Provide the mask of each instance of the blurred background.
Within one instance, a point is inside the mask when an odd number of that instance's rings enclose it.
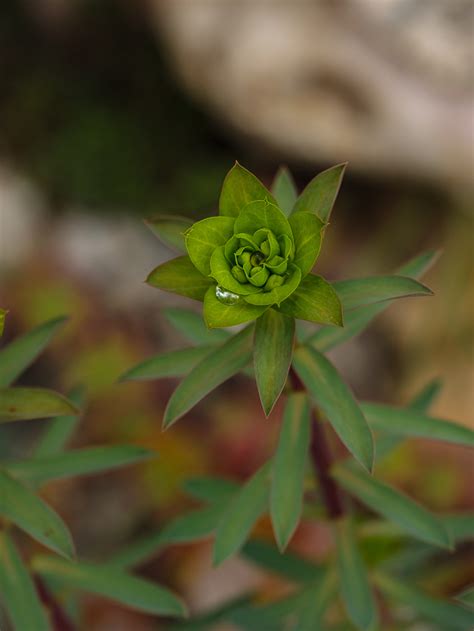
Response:
[[[359,397],[402,405],[431,378],[440,377],[445,383],[433,413],[472,426],[474,301],[472,207],[474,155],[473,0],[253,0],[5,0],[0,11],[0,306],[10,309],[4,342],[55,315],[69,314],[71,320],[49,350],[24,376],[21,383],[67,390],[81,383],[88,389],[88,405],[75,445],[131,441],[158,449],[161,458],[148,465],[95,478],[49,484],[46,496],[70,525],[81,555],[103,560],[137,536],[159,526],[189,505],[180,487],[185,478],[207,473],[245,479],[272,452],[280,424],[281,406],[265,421],[254,386],[243,377],[225,384],[164,435],[160,430],[162,411],[176,382],[116,385],[118,375],[145,356],[186,345],[161,314],[164,306],[188,306],[188,302],[145,286],[143,280],[154,266],[173,256],[147,229],[141,219],[157,213],[175,213],[200,218],[215,212],[222,179],[236,158],[269,185],[279,164],[289,165],[300,189],[319,171],[349,159],[349,166],[317,269],[329,279],[388,272],[425,248],[441,248],[443,255],[425,280],[437,293],[432,299],[400,301],[359,338],[331,354]],[[286,586],[238,558],[212,571],[209,542],[170,548],[140,570],[182,593],[196,612],[255,588],[264,598],[276,597]],[[472,461],[463,449],[411,440],[384,461],[378,472],[438,512],[458,510],[474,506]],[[168,626],[89,596],[81,601],[81,629],[147,631]],[[293,538],[292,549],[315,559],[324,557],[330,544],[325,521],[309,516]],[[0,436],[0,457],[29,453],[39,424],[26,424]],[[466,557],[446,576],[434,578],[434,591],[449,592],[466,580]],[[269,523],[260,523],[258,535],[271,539]],[[25,539],[25,555],[33,544]]]

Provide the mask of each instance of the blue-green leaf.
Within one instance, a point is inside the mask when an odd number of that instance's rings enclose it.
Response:
[[[212,346],[201,346],[189,348],[181,349],[174,351],[165,352],[147,359],[130,369],[120,377],[120,381],[152,380],[167,377],[179,377],[187,374],[201,361],[207,356],[212,349]]]
[[[197,345],[206,345],[213,344],[225,341],[230,335],[229,331],[221,330],[209,330],[205,324],[202,315],[186,309],[175,307],[163,309],[163,313],[172,326],[177,330],[190,342]]]
[[[293,365],[300,378],[339,436],[346,446],[360,463],[369,470],[372,469],[374,454],[373,440],[371,432],[362,412],[349,388],[343,381],[334,367],[326,357],[312,348],[300,346],[294,353]]]
[[[289,216],[297,199],[297,190],[292,176],[289,170],[285,167],[280,167],[276,175],[272,185],[272,192],[279,206],[285,214],[287,216]]]
[[[42,457],[62,452],[73,434],[80,419],[79,415],[74,416],[60,416],[49,420],[34,449],[33,453],[34,457]],[[69,399],[75,406],[80,407],[83,405],[85,398],[85,392],[83,388],[79,387],[72,390],[69,395]]]
[[[432,295],[433,293],[429,288],[417,281],[411,278],[400,276],[376,276],[370,277],[340,281],[332,283],[333,287],[336,291],[341,301],[344,310],[348,310],[389,300],[406,297]]]
[[[326,565],[318,565],[302,557],[287,551],[283,554],[273,545],[265,541],[256,539],[253,539],[244,544],[241,554],[250,561],[262,568],[292,581],[301,582],[307,582],[322,579],[326,570]]]
[[[50,342],[53,337],[64,324],[67,318],[63,316],[46,322],[30,331],[21,337],[16,339],[0,350],[0,388],[11,385],[20,374],[31,364]]]
[[[180,253],[185,254],[186,252],[184,233],[191,227],[193,223],[190,219],[176,215],[161,215],[145,220],[145,223],[156,236],[168,247]]]
[[[286,403],[278,445],[274,459],[270,498],[270,512],[275,536],[280,549],[285,549],[297,526],[300,518],[303,506],[304,478],[310,439],[310,404],[306,394],[297,392],[290,395]]]

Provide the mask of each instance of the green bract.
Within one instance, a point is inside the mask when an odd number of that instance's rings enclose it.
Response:
[[[335,167],[327,172],[332,176],[320,178],[317,188],[320,197],[310,196],[305,191],[290,209],[292,192],[284,188],[293,185],[280,178],[276,181],[275,192],[281,200],[281,205],[256,177],[237,163],[225,178],[219,204],[219,216],[210,217],[195,223],[184,232],[184,245],[187,256],[177,258],[155,269],[147,280],[155,287],[204,301],[204,318],[209,328],[231,326],[256,319],[271,307],[288,315],[324,324],[342,325],[342,308],[335,290],[322,277],[310,275],[309,282],[301,283],[310,273],[317,260],[329,214],[343,171],[343,167]],[[320,202],[322,218],[318,215],[318,198]],[[159,220],[151,224],[158,227]]]

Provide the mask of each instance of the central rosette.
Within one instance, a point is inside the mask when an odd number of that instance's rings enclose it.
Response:
[[[234,279],[243,285],[249,285],[267,292],[283,285],[288,275],[288,267],[294,258],[294,242],[287,234],[276,236],[273,231],[267,228],[261,228],[252,233],[239,233],[232,236],[224,246],[224,253]]]

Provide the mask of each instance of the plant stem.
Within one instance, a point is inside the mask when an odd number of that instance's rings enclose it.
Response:
[[[49,612],[52,625],[54,631],[74,631],[74,626],[47,589],[43,581],[39,576],[35,576],[34,580],[40,599]]]
[[[316,412],[313,408],[311,422],[311,435],[310,452],[313,468],[317,477],[322,496],[328,515],[331,519],[338,519],[344,515],[345,511],[340,490],[336,482],[330,475],[330,470],[333,463],[333,458],[325,432],[320,420]],[[289,377],[294,391],[306,391],[306,388],[294,369],[291,366]]]

